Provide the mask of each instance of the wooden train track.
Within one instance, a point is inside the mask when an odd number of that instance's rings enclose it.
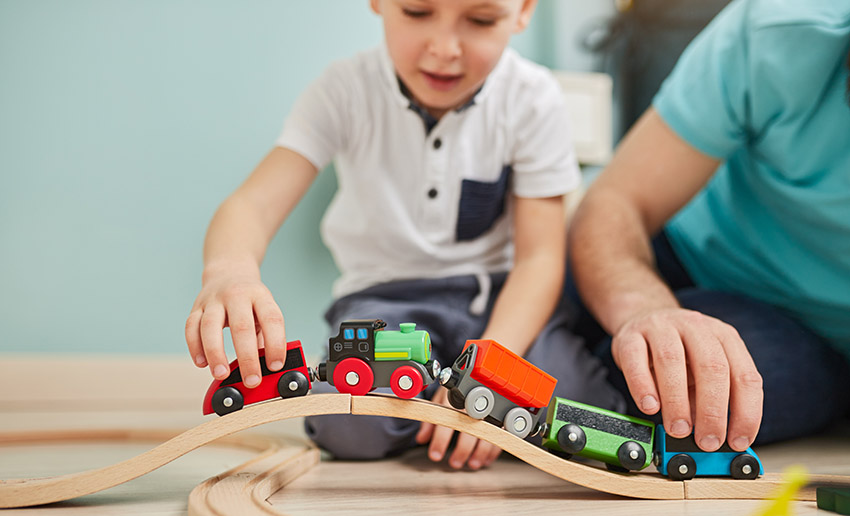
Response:
[[[655,473],[620,474],[578,462],[562,460],[542,449],[483,421],[473,419],[459,411],[421,400],[405,400],[383,395],[352,396],[341,394],[320,394],[253,405],[227,416],[213,419],[189,430],[140,455],[113,465],[89,471],[48,478],[0,480],[0,508],[21,507],[55,502],[97,492],[131,480],[160,467],[199,447],[245,429],[274,421],[311,415],[344,414],[390,416],[427,422],[452,428],[490,442],[534,467],[569,482],[603,492],[642,499],[761,499],[772,493],[782,483],[778,474],[772,474],[750,481],[723,479],[696,479],[683,482],[672,481]],[[317,451],[309,447],[296,450],[279,450],[204,482],[194,490],[189,500],[192,514],[217,515],[215,506],[227,507],[229,498],[248,497],[259,513],[269,513],[266,498],[318,462]],[[815,501],[815,486],[829,485],[850,486],[850,477],[822,475],[811,477],[809,487],[798,492],[796,500]],[[34,435],[0,435],[0,445],[34,440]],[[234,489],[227,487],[234,477],[240,486]]]

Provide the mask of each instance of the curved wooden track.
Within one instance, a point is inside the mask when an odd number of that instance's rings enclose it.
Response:
[[[49,478],[0,481],[0,508],[21,507],[60,501],[100,491],[139,477],[203,445],[242,430],[273,421],[310,415],[335,414],[378,415],[418,420],[452,428],[488,441],[529,464],[566,481],[592,489],[622,496],[650,499],[760,499],[768,496],[782,483],[778,475],[770,474],[752,482],[727,479],[699,479],[683,482],[675,482],[653,473],[619,474],[577,462],[563,460],[484,421],[475,420],[456,410],[420,400],[402,400],[391,396],[371,395],[356,397],[340,394],[320,394],[253,405],[231,415],[212,419],[175,437],[147,452],[117,464],[94,470]],[[266,455],[203,483],[192,494],[195,514],[216,514],[216,503],[225,508],[234,494],[250,497],[258,511],[274,512],[265,500],[272,493],[308,469],[318,461],[318,451],[308,447],[293,452],[290,448]],[[797,500],[815,500],[815,485],[850,485],[849,477],[823,475],[811,477],[812,486],[797,493]],[[236,490],[228,489],[226,481],[230,478],[242,478]],[[0,439],[0,443],[20,442],[27,439]]]

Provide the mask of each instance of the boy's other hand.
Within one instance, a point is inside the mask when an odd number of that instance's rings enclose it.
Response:
[[[197,367],[208,367],[214,378],[221,380],[230,374],[229,363],[225,352],[223,340],[223,328],[230,327],[234,347],[245,386],[251,388],[260,384],[262,376],[257,349],[265,347],[266,362],[270,370],[277,371],[284,367],[286,348],[285,332],[283,316],[271,293],[258,277],[251,276],[228,275],[206,281],[186,322],[185,335],[190,354]]]
[[[448,461],[449,465],[455,469],[462,469],[465,463],[474,471],[491,465],[501,453],[501,449],[487,442],[467,434],[459,433],[454,449]],[[416,443],[425,444],[430,441],[428,455],[431,460],[437,462],[441,461],[445,455],[452,437],[455,432],[452,428],[442,427],[423,422],[416,436]],[[446,406],[450,406],[448,400],[447,389],[440,387],[435,394],[431,401]]]

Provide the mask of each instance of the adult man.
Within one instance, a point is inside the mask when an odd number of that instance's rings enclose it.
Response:
[[[611,353],[638,408],[649,415],[661,412],[668,433],[679,438],[694,432],[700,448],[713,452],[726,440],[733,449],[743,450],[754,441],[761,425],[761,443],[808,433],[845,414],[850,403],[850,121],[848,70],[850,47],[850,6],[845,2],[818,0],[809,2],[738,0],[725,9],[688,48],[647,112],[625,138],[610,166],[593,184],[576,214],[569,239],[574,279],[586,305],[612,339]]]

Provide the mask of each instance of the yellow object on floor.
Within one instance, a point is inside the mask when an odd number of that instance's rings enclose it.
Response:
[[[772,498],[769,499],[766,505],[754,514],[754,516],[789,516],[793,513],[790,502],[794,499],[797,492],[808,483],[808,473],[805,467],[798,465],[794,465],[787,468],[783,471],[783,485]]]

